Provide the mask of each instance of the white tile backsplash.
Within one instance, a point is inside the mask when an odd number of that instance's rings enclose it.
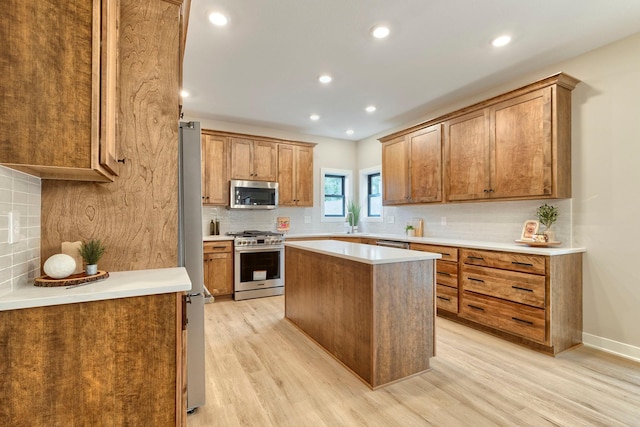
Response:
[[[34,278],[40,276],[40,233],[41,211],[41,179],[4,167],[0,165],[0,295],[10,293],[15,287],[25,285],[32,282]],[[20,241],[9,245],[8,212],[19,212],[21,225]]]
[[[416,218],[423,218],[425,226],[424,236],[509,243],[520,238],[524,221],[535,218],[536,208],[545,203],[557,206],[560,212],[558,220],[553,226],[557,240],[563,242],[563,246],[572,246],[572,210],[571,199],[557,200],[507,201],[416,205],[384,207],[382,221],[370,222],[363,220],[359,223],[359,232],[404,235],[407,222],[411,222]],[[203,235],[209,235],[209,221],[217,216],[220,222],[221,234],[250,229],[276,231],[276,217],[282,216],[290,218],[290,230],[288,234],[310,233],[347,232],[347,225],[343,222],[321,222],[319,205],[312,208],[280,208],[268,211],[258,210],[230,210],[222,208],[203,207]],[[311,224],[304,224],[304,216],[311,216]],[[387,223],[390,216],[394,216],[394,223]],[[442,217],[446,217],[446,225],[441,225]]]

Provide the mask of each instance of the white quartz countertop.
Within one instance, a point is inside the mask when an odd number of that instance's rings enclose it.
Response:
[[[312,241],[285,242],[285,246],[295,248],[351,260],[368,264],[381,264],[405,262],[429,260],[433,260],[441,258],[440,254],[425,252],[400,249],[388,247],[368,245],[334,240],[315,240]]]
[[[206,235],[208,236],[203,236],[203,241],[233,241],[234,237],[233,236],[221,235]]]
[[[586,252],[586,248],[580,247],[564,247],[561,245],[558,247],[531,247],[524,244],[481,241],[432,237],[409,237],[405,235],[392,234],[358,233],[353,234],[339,233],[301,233],[299,234],[287,234],[284,238],[303,238],[324,237],[328,238],[335,237],[344,237],[365,238],[403,242],[460,247],[474,249],[494,250],[530,254],[544,255],[548,256],[561,255]]]
[[[32,284],[20,286],[12,292],[0,297],[0,311],[94,301],[140,296],[186,291],[191,289],[191,282],[184,267],[114,272],[110,272],[107,279],[69,288],[64,286],[58,287],[37,287]]]

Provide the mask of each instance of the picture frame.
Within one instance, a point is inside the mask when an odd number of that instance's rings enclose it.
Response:
[[[539,221],[535,220],[527,220],[523,226],[522,232],[520,240],[527,241],[534,241],[534,235],[538,233],[539,227]]]

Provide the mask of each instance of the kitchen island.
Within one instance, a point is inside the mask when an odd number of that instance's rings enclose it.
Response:
[[[285,317],[339,361],[374,389],[429,370],[429,360],[435,353],[434,321],[435,315],[435,260],[442,256],[439,254],[329,240],[291,242],[285,243]]]

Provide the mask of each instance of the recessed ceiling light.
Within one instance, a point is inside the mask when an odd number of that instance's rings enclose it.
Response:
[[[180,96],[184,98],[189,96],[189,92],[185,90],[181,90],[180,95]]]
[[[217,26],[225,26],[228,22],[228,18],[223,14],[219,12],[214,12],[209,15],[209,18],[210,22]]]
[[[501,47],[506,45],[511,41],[511,37],[507,35],[503,35],[496,38],[492,41],[492,45],[495,47]]]
[[[346,134],[348,135],[352,135],[354,134],[354,130],[352,129],[348,129],[347,131],[346,129]]]
[[[377,108],[373,105],[370,105],[366,107],[365,110],[366,111],[370,113],[375,112]]]
[[[318,81],[324,84],[327,84],[331,82],[332,81],[332,77],[331,76],[327,74],[322,74],[324,75],[319,76]]]
[[[371,33],[373,37],[378,39],[382,39],[386,38],[389,34],[390,33],[390,29],[388,27],[381,25],[377,26],[375,26],[371,31]]]
[[[319,120],[320,116],[317,114],[312,114],[308,117],[312,120],[315,121]]]

